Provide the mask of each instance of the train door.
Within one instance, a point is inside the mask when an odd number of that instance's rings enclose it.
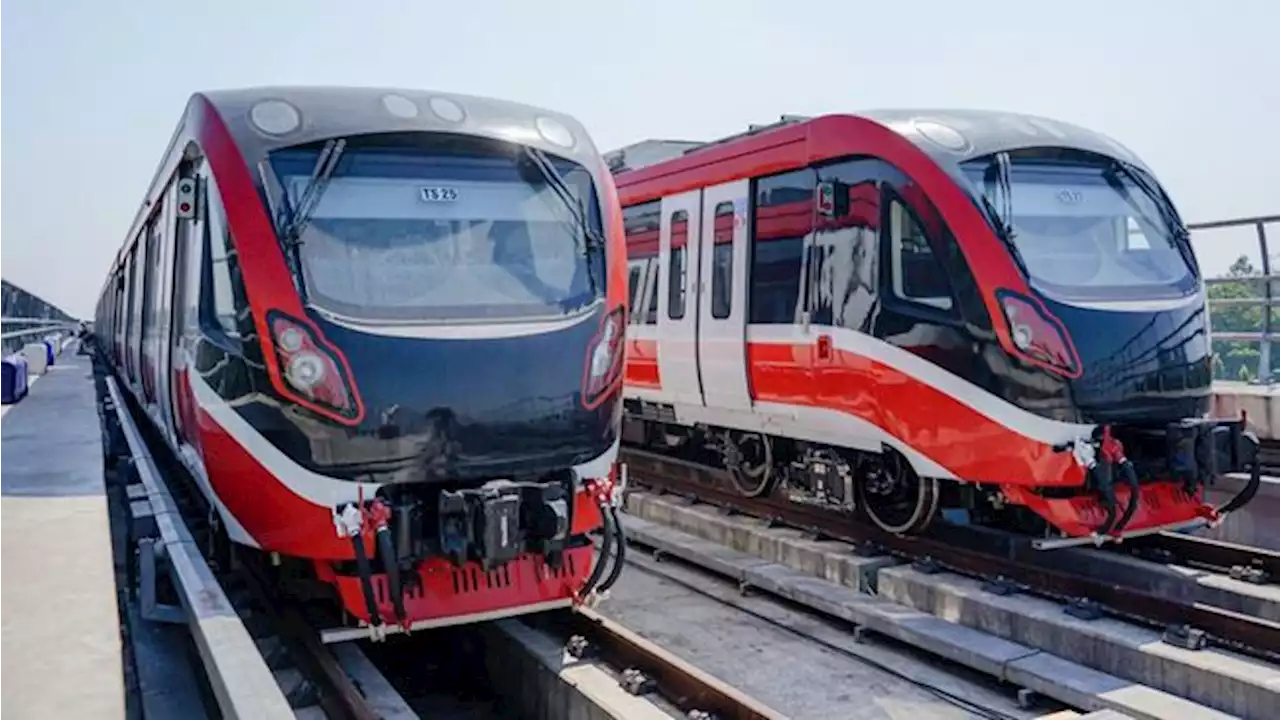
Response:
[[[154,302],[156,306],[155,312],[157,360],[157,388],[158,402],[165,432],[170,442],[176,444],[176,415],[173,411],[173,391],[171,367],[172,347],[170,340],[173,327],[173,300],[177,237],[175,199],[175,185],[171,184],[165,192],[160,231],[160,243],[163,250]]]
[[[200,272],[203,253],[202,235],[203,227],[202,216],[208,212],[202,209],[201,194],[193,171],[187,171],[179,182],[189,183],[182,194],[190,203],[193,210],[177,214],[174,230],[174,260],[171,324],[167,340],[170,348],[168,372],[171,385],[171,409],[174,419],[175,440],[178,447],[198,443],[198,433],[195,429],[195,412],[188,374],[190,370],[189,361],[194,348],[200,282]]]
[[[698,315],[698,357],[705,400],[709,407],[738,410],[750,410],[752,405],[746,365],[747,268],[750,233],[750,180],[740,180],[705,189],[702,198],[702,230],[701,235]]]
[[[701,191],[697,190],[661,200],[661,206],[658,267],[666,272],[658,272],[658,365],[664,394],[670,402],[700,406],[704,405],[702,378],[699,365],[698,328],[701,284],[699,280]]]

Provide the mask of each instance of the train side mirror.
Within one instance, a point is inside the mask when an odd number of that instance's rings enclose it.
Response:
[[[848,214],[850,205],[849,197],[850,185],[836,180],[818,182],[815,192],[818,213],[823,217],[832,218],[844,217]]]

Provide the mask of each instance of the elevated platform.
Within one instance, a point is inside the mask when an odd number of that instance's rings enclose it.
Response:
[[[1214,394],[1213,414],[1219,416],[1237,416],[1242,410],[1246,412],[1250,423],[1255,429],[1260,439],[1267,440],[1280,440],[1280,385],[1252,385],[1240,382],[1216,381],[1213,386]]]
[[[121,718],[126,714],[121,634],[108,508],[104,484],[102,439],[90,359],[66,353],[22,402],[9,408],[0,424],[0,453],[3,457],[2,492],[2,553],[3,565],[2,614],[3,676],[9,680],[3,691],[2,713],[9,718]]]

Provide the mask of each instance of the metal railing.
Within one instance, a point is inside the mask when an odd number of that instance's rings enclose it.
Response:
[[[53,335],[57,336],[60,340],[68,334],[74,331],[78,323],[40,318],[17,318],[1,317],[3,331],[0,335],[0,355],[7,356],[22,349],[27,342],[34,341]],[[9,329],[15,326],[29,325],[33,326],[19,329]]]
[[[1280,215],[1271,215],[1202,223],[1189,224],[1188,229],[1194,232],[1220,229],[1254,227],[1260,253],[1261,274],[1205,278],[1206,286],[1245,285],[1251,287],[1251,294],[1243,297],[1211,297],[1208,301],[1211,312],[1216,309],[1234,306],[1256,307],[1261,309],[1260,330],[1212,330],[1211,339],[1215,341],[1254,343],[1258,344],[1257,381],[1268,385],[1273,382],[1271,362],[1271,344],[1277,339],[1274,331],[1271,308],[1280,305],[1280,293],[1273,281],[1280,280],[1280,275],[1273,276],[1266,229],[1268,225],[1280,223]],[[1262,286],[1259,293],[1258,284]]]

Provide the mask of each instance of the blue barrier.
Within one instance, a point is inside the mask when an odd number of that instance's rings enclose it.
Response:
[[[28,382],[27,361],[19,353],[3,359],[0,363],[0,403],[5,404],[15,403],[23,398],[27,394]]]
[[[52,366],[55,364],[56,354],[54,347],[54,343],[48,340],[45,340],[47,364],[48,366]]]

